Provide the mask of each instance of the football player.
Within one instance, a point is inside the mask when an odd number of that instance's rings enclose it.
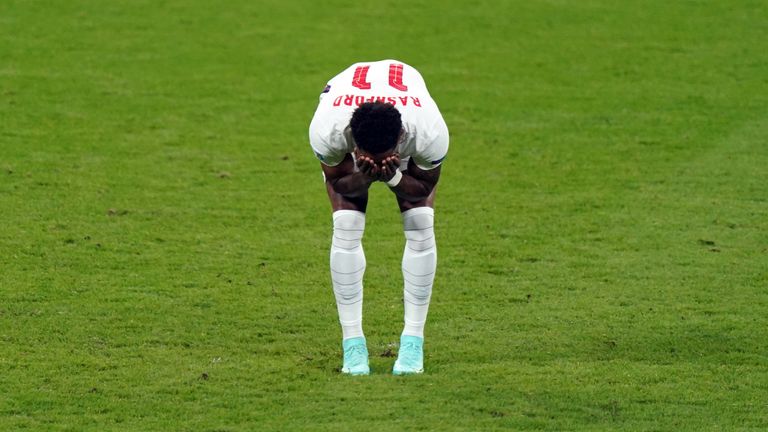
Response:
[[[333,234],[330,253],[330,268],[333,288],[343,335],[343,374],[366,375],[370,373],[367,348],[362,326],[363,283],[366,261],[362,245],[369,186],[376,182],[385,183],[394,194],[401,213],[406,242],[402,260],[402,271],[404,282],[404,328],[401,335],[398,357],[393,368],[394,375],[422,373],[424,332],[437,262],[437,255],[433,224],[436,187],[440,177],[442,163],[448,151],[449,139],[448,129],[436,104],[428,92],[424,80],[417,70],[397,60],[355,63],[331,79],[320,96],[320,101],[309,128],[310,143],[321,165],[333,213]]]

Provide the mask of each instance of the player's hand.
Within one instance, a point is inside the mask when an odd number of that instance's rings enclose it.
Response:
[[[381,170],[375,163],[372,159],[364,156],[359,156],[357,160],[357,165],[360,172],[371,182],[376,181],[380,179]]]
[[[390,156],[386,158],[382,161],[381,166],[380,181],[386,182],[393,178],[401,163],[400,157],[398,153],[395,153]]]

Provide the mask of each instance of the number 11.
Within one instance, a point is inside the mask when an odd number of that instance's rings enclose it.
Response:
[[[408,90],[407,86],[403,84],[403,71],[404,65],[399,63],[393,63],[389,65],[389,85],[398,90],[404,92]],[[371,89],[371,83],[367,81],[367,76],[370,66],[358,66],[355,70],[352,82],[352,86],[364,90]]]

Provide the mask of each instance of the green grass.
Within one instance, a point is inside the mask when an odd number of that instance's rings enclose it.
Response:
[[[45,1],[5,0],[0,11],[0,431],[179,430],[210,431],[293,430],[579,430],[764,430],[768,428],[768,37],[768,7],[761,1],[699,2],[523,1],[418,1],[395,5],[360,2]],[[398,211],[385,186],[373,189],[365,239],[367,258],[365,324],[374,375],[362,378],[340,377],[340,334],[327,267],[331,222],[319,168],[307,142],[307,128],[325,80],[356,61],[398,58],[421,70],[452,132],[450,156],[444,167],[436,206],[439,266],[427,331],[425,376],[401,378],[389,376],[394,358],[381,356],[398,340],[402,317],[399,265],[403,244]]]

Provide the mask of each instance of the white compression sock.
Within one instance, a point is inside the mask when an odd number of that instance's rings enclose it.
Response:
[[[344,339],[363,336],[362,323],[363,288],[363,279],[366,263],[361,241],[365,226],[365,214],[361,212],[352,210],[338,210],[333,213],[333,236],[330,254],[330,266],[333,288],[335,296]]]
[[[402,213],[406,243],[402,261],[402,267],[404,282],[404,325],[403,335],[423,337],[424,328],[428,311],[437,261],[437,253],[433,227],[434,211],[431,207],[418,207],[406,211]]]

